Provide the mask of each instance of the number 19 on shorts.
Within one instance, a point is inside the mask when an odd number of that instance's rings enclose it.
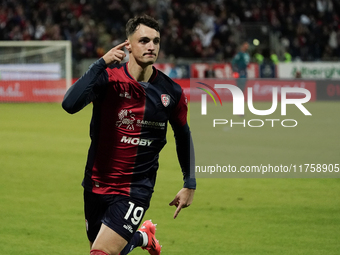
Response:
[[[135,225],[139,224],[143,216],[144,210],[144,208],[139,206],[135,207],[135,204],[133,202],[129,202],[130,206],[125,216],[124,215],[124,219],[128,220],[131,215],[131,222]]]

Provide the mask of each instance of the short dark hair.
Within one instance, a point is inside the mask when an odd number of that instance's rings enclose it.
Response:
[[[137,16],[133,18],[129,19],[126,25],[126,36],[128,37],[135,32],[139,25],[142,24],[149,27],[154,29],[159,32],[160,31],[159,24],[153,17],[147,15],[143,15],[141,16]]]

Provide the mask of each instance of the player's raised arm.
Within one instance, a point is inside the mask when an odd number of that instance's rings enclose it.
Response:
[[[126,39],[126,41],[114,47],[110,50],[102,57],[107,65],[114,64],[112,63],[118,64],[124,59],[126,55],[123,49],[129,43]]]
[[[96,98],[96,94],[93,89],[96,84],[100,84],[100,80],[106,79],[102,75],[107,66],[102,58],[92,64],[85,74],[81,77],[69,88],[64,97],[62,104],[64,110],[71,114],[75,113],[79,111]]]
[[[102,58],[98,60],[90,66],[89,70],[79,79],[72,85],[65,95],[62,106],[66,111],[70,113],[74,113],[80,110],[92,101],[96,97],[96,93],[94,93],[93,88],[96,84],[100,86],[101,83],[105,83],[105,77],[102,75],[107,66],[113,63],[119,64],[126,56],[125,52],[122,49],[130,42],[125,41],[108,51]]]

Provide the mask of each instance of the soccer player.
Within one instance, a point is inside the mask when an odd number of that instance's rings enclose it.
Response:
[[[247,42],[243,42],[240,48],[240,51],[233,57],[232,62],[231,62],[234,73],[234,78],[237,78],[237,86],[243,91],[245,87],[246,83],[247,75],[247,69],[250,59],[250,57],[248,53],[249,43]]]
[[[159,153],[166,143],[167,122],[171,124],[175,137],[178,158],[183,174],[184,185],[169,205],[173,205],[177,207],[174,214],[175,219],[181,209],[187,207],[192,203],[196,184],[194,173],[194,161],[193,148],[190,131],[187,122],[187,100],[181,87],[164,74],[152,66],[158,56],[160,45],[159,24],[151,17],[145,15],[131,19],[127,22],[126,29],[127,40],[108,51],[104,56],[92,64],[87,72],[71,86],[64,98],[62,105],[66,111],[73,114],[93,102],[93,112],[90,127],[91,144],[89,149],[83,182],[86,225],[87,233],[91,248],[90,255],[126,255],[136,247],[140,246],[152,255],[160,255],[161,247],[155,237],[155,225],[150,221],[145,221],[137,231],[139,225],[149,205],[155,183]],[[125,56],[124,47],[129,51],[129,63],[120,64]]]

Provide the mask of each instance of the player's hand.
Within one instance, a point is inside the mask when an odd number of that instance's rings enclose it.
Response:
[[[126,55],[124,51],[122,49],[129,43],[126,39],[126,41],[116,46],[110,50],[102,57],[107,65],[109,65],[113,63],[118,64],[124,59]]]
[[[195,190],[194,189],[182,188],[177,194],[172,202],[169,203],[170,206],[176,206],[177,208],[174,214],[174,219],[176,219],[177,215],[178,215],[182,208],[186,208],[186,207],[190,206],[193,200]]]

